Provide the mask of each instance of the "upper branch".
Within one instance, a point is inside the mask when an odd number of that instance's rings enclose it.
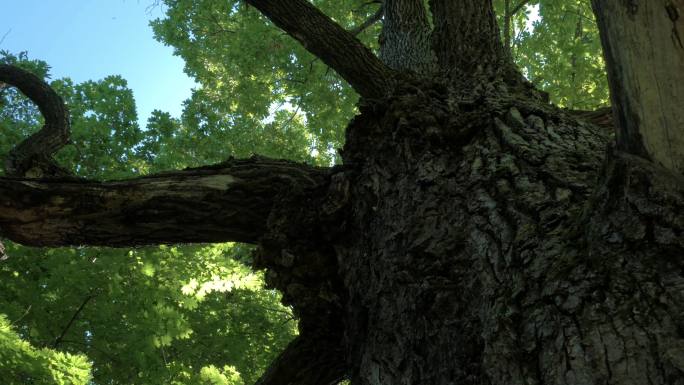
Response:
[[[51,156],[69,141],[70,132],[69,115],[61,97],[46,83],[40,78],[21,68],[9,65],[0,65],[0,81],[15,86],[24,94],[37,105],[45,121],[44,126],[38,131],[12,149],[4,165],[7,175],[21,176],[37,173],[41,176],[50,175],[63,175],[67,173],[57,166],[52,160]]]
[[[430,34],[431,30],[428,19],[427,12],[423,0],[385,0],[383,7],[385,17],[380,38],[380,56],[384,63],[397,70],[409,70],[423,74],[431,74],[436,68],[436,60],[430,44]]]
[[[0,177],[0,235],[25,245],[42,246],[93,245],[114,246],[127,246],[166,243],[216,242],[235,241],[256,243],[266,230],[267,221],[273,205],[282,194],[315,189],[324,185],[329,177],[326,170],[287,161],[253,158],[246,160],[233,160],[214,166],[143,177],[129,180],[106,182],[52,179],[37,180],[8,177]]]
[[[363,97],[374,98],[382,97],[388,92],[391,84],[392,71],[386,66],[364,45],[350,33],[337,24],[306,0],[245,0],[259,10],[275,24],[300,42],[308,50],[337,72]]]
[[[441,69],[453,73],[467,75],[472,75],[480,73],[489,74],[495,73],[502,67],[508,67],[512,65],[502,46],[491,0],[465,0],[461,1],[443,0],[430,0],[429,3],[434,23],[432,41],[433,47]]]

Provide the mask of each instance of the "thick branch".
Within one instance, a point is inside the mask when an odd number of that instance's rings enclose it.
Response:
[[[126,246],[150,244],[236,241],[255,243],[265,230],[271,207],[281,194],[287,194],[293,191],[305,191],[324,185],[327,179],[327,170],[285,161],[254,158],[249,160],[232,160],[220,165],[120,181],[104,182],[52,179],[39,180],[5,177],[0,179],[0,235],[25,245],[42,246],[91,245]]]
[[[386,66],[362,43],[306,0],[245,0],[259,10],[275,24],[300,42],[308,50],[337,72],[363,97],[375,98],[384,96],[389,90],[391,82],[392,71]]]
[[[19,176],[30,174],[38,174],[38,176],[57,175],[63,175],[67,173],[59,168],[52,160],[51,156],[68,142],[70,133],[69,117],[68,111],[59,95],[46,83],[41,79],[27,71],[11,65],[0,65],[0,81],[15,86],[38,106],[45,121],[44,126],[37,132],[19,144],[12,150],[5,162],[5,170],[8,175]]]
[[[256,385],[334,385],[339,383],[347,373],[346,363],[343,350],[339,343],[331,341],[323,341],[316,338],[307,337],[302,335],[294,339],[270,366],[261,378],[257,381]]]
[[[458,74],[471,75],[481,73],[489,74],[494,72],[504,65],[512,66],[509,59],[502,46],[491,0],[465,0],[461,1],[443,0],[430,0],[429,3],[434,23],[434,27],[432,39],[433,48],[437,57],[440,68],[446,71]]]
[[[436,60],[430,44],[430,35],[431,31],[428,20],[427,14],[423,0],[385,0],[383,5],[384,15],[384,21],[380,39],[380,58],[392,68],[399,70],[408,70],[423,74],[433,73],[436,68]]]

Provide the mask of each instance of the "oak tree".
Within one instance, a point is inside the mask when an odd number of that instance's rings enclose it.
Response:
[[[681,98],[684,93],[683,4],[682,0],[633,1],[593,0],[608,68],[613,117],[556,107],[522,75],[501,38],[491,1],[384,0],[378,55],[307,0],[245,0],[353,87],[359,96],[358,114],[347,124],[340,166],[326,167],[260,157],[226,160],[218,164],[103,183],[73,176],[51,158],[69,139],[69,119],[62,101],[44,82],[13,66],[0,66],[0,81],[14,85],[38,105],[46,122],[43,128],[10,151],[0,183],[0,234],[14,241],[36,246],[100,245],[121,247],[147,244],[237,241],[258,245],[253,266],[267,270],[267,282],[280,290],[299,318],[300,333],[276,359],[257,384],[333,384],[348,376],[354,384],[546,383],[684,384],[684,339],[681,326],[684,309],[684,145],[684,119]],[[237,13],[242,2],[225,11]]]

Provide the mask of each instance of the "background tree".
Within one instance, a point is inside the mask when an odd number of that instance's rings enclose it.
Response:
[[[25,384],[30,376],[40,383],[88,384],[84,362],[53,351],[85,354],[93,366],[93,384],[194,384],[198,383],[227,384],[252,383],[277,352],[293,337],[297,327],[288,308],[281,306],[276,292],[264,290],[262,275],[252,273],[244,263],[249,261],[249,250],[232,244],[125,249],[89,248],[37,249],[6,243],[6,258],[0,265],[0,308],[19,335],[42,349],[35,353],[24,346],[7,352],[27,351],[43,360],[29,359],[27,355],[0,359],[0,378],[13,384]],[[121,77],[111,76],[102,80],[75,84],[69,79],[53,80],[51,84],[67,102],[71,111],[72,142],[58,153],[61,165],[84,177],[113,178],[143,174],[175,167],[185,167],[200,160],[181,149],[195,147],[177,122],[161,111],[154,112],[144,132],[138,128],[132,92]],[[40,126],[41,117],[35,106],[14,88],[3,89],[0,140],[5,151]],[[47,63],[29,59],[25,53],[15,56],[5,53],[2,61],[27,68],[42,78],[50,77]],[[16,334],[3,334],[3,342],[12,346],[18,345]],[[48,360],[52,356],[64,357],[57,367]],[[51,374],[56,370],[67,375],[63,380]]]
[[[97,183],[61,176],[51,179],[4,178],[0,192],[7,210],[0,214],[2,234],[24,243],[46,245],[81,244],[131,245],[154,242],[238,240],[258,244],[254,267],[268,267],[268,284],[280,289],[300,319],[300,334],[274,362],[258,383],[333,383],[348,375],[359,384],[415,382],[424,383],[677,383],[682,377],[684,352],[677,326],[681,322],[682,184],[677,168],[662,167],[652,154],[621,146],[605,155],[610,133],[578,117],[595,117],[591,114],[564,111],[546,104],[545,97],[521,77],[501,43],[489,3],[430,1],[428,15],[422,1],[387,1],[382,4],[384,18],[378,50],[385,63],[306,1],[252,1],[247,1],[343,77],[360,94],[359,113],[347,127],[341,167],[322,169],[289,162],[255,158],[119,182]],[[209,128],[226,120],[225,130],[263,127],[271,105],[269,97],[256,107],[244,102],[245,113],[224,106],[240,101],[234,87],[246,81],[247,70],[235,79],[223,74],[242,69],[229,60],[200,61],[213,71],[204,81],[230,96],[220,103],[202,103],[217,93],[195,94],[196,108],[178,123],[159,113],[157,137],[172,127]],[[50,127],[60,128],[61,114],[46,90],[9,67],[3,67],[4,79],[19,86],[40,105]],[[270,22],[242,3],[232,3],[216,12],[231,21],[253,21],[257,27],[271,28]],[[48,177],[55,167],[41,168],[46,153],[19,152],[10,168]],[[324,165],[332,161],[333,139],[325,143],[313,130],[309,155]],[[186,35],[180,34],[179,48],[186,39],[198,47],[209,42],[190,18]],[[678,34],[677,3],[665,3],[655,19],[667,17]],[[170,2],[170,12],[179,4],[178,18],[197,13],[190,2]],[[273,79],[274,96],[292,105],[287,88]],[[213,24],[212,34],[244,26],[223,21]],[[604,34],[604,44],[635,48],[624,41]],[[667,100],[660,107],[676,116],[676,104]],[[351,32],[378,16],[375,8]],[[569,73],[578,75],[577,55]],[[298,62],[298,57],[290,55],[282,64]],[[669,47],[668,58],[677,58],[678,51]],[[161,149],[152,139],[145,146]],[[322,89],[336,89],[333,80]],[[302,127],[312,124],[305,114]],[[276,69],[264,59],[264,69]],[[638,98],[638,88],[626,93]],[[272,128],[287,128],[285,120]]]

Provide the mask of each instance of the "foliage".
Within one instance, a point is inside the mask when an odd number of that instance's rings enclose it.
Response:
[[[598,30],[589,1],[583,0],[562,1],[548,0],[527,1],[527,6],[513,16],[511,22],[513,29],[511,45],[513,58],[523,72],[534,85],[549,93],[553,103],[566,108],[592,110],[608,103],[608,89]],[[495,0],[498,14],[503,16],[504,0]],[[537,9],[539,18],[528,28],[533,9]],[[500,25],[503,26],[503,19],[499,17]]]
[[[257,11],[239,1],[185,0],[168,0],[162,2],[166,9],[166,18],[151,23],[158,40],[175,47],[176,53],[186,61],[186,71],[202,86],[193,92],[181,120],[182,124],[192,128],[201,143],[216,149],[214,153],[204,151],[200,159],[221,160],[229,155],[242,156],[254,153],[324,164],[328,164],[336,159],[335,149],[341,147],[343,140],[343,128],[355,111],[356,95],[348,85],[292,38],[276,28]],[[313,2],[339,23],[349,29],[356,27],[377,10],[377,4],[365,4],[357,0]],[[366,31],[359,36],[365,43],[374,44],[377,28]],[[215,142],[222,143],[224,147],[214,146]]]
[[[10,258],[0,263],[0,309],[11,319],[16,319],[20,337],[36,346],[45,347],[36,357],[60,357],[64,374],[80,375],[83,368],[71,353],[85,354],[92,365],[93,384],[231,384],[252,383],[274,356],[296,334],[296,324],[289,310],[281,305],[278,293],[264,289],[262,276],[249,268],[249,249],[233,244],[152,247],[131,250],[90,248],[34,249],[5,242]],[[115,178],[167,168],[180,168],[193,164],[192,154],[180,157],[178,148],[189,143],[180,125],[166,113],[156,111],[146,131],[138,128],[132,94],[121,77],[110,76],[102,80],[75,84],[69,79],[54,80],[50,83],[66,99],[72,114],[73,143],[59,154],[60,161],[80,175],[97,178]],[[13,89],[5,89],[0,100],[5,105],[0,116],[0,147],[5,151],[39,127],[41,119],[35,107]],[[48,77],[49,67],[43,62],[28,59],[25,53],[15,56],[5,54],[3,61],[17,63],[43,77]],[[13,378],[16,367],[0,366],[0,378]]]
[[[0,314],[0,371],[4,384],[9,385],[35,384],[56,385],[86,385],[90,379],[90,365],[85,356],[59,352],[48,348],[36,348],[20,338],[18,334],[12,330],[11,325],[5,315]]]

